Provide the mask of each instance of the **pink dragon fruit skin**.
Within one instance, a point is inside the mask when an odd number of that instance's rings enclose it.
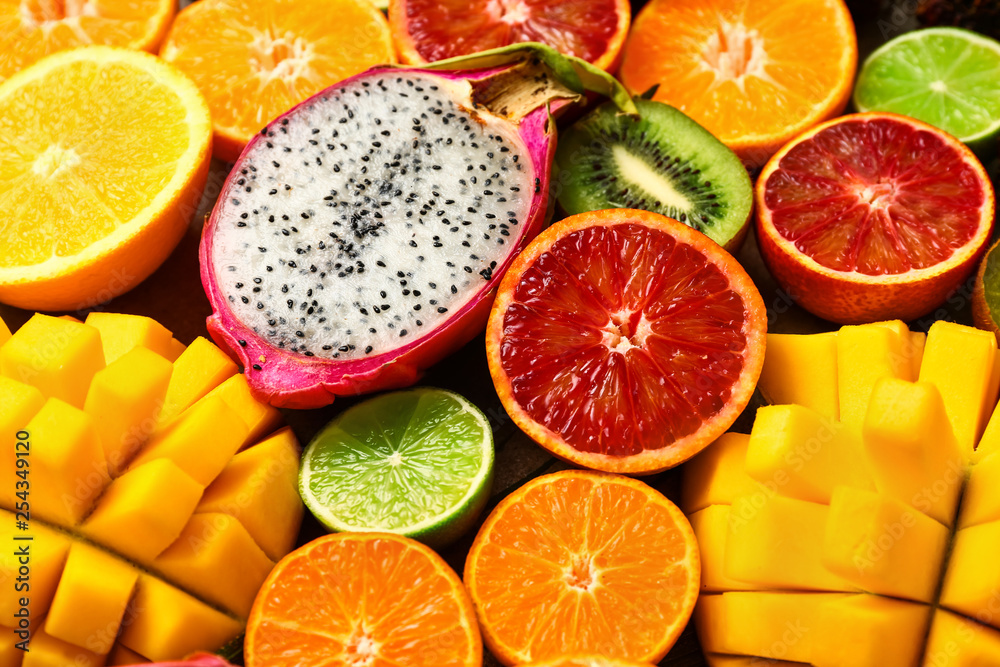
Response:
[[[507,240],[504,256],[498,256],[491,274],[441,321],[396,346],[375,354],[342,359],[283,349],[256,331],[235,313],[232,286],[226,287],[220,277],[221,267],[215,267],[213,248],[223,221],[232,226],[233,211],[220,204],[215,207],[204,228],[200,249],[202,282],[214,311],[207,323],[212,338],[242,364],[254,396],[280,407],[315,408],[330,404],[336,396],[354,395],[410,385],[418,380],[423,371],[475,337],[484,328],[497,286],[513,258],[545,226],[548,206],[548,183],[556,143],[555,126],[550,115],[580,97],[564,88],[510,123],[523,144],[521,150],[529,159],[527,181],[535,185],[526,215]],[[242,189],[241,166],[257,145],[274,136],[274,129],[288,128],[313,101],[334,91],[354,90],[360,82],[413,77],[436,77],[446,81],[490,82],[516,65],[505,64],[476,70],[450,70],[377,67],[339,83],[274,120],[250,142],[228,176],[220,195],[220,203],[237,197]],[[456,104],[467,109],[476,106],[479,113],[490,113],[471,99],[454,99]],[[445,94],[464,89],[444,86]],[[268,302],[267,313],[279,308]],[[397,219],[386,224],[402,224]]]

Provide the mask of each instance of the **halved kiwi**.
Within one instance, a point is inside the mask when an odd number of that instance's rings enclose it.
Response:
[[[659,102],[637,99],[638,117],[623,114],[611,103],[603,104],[560,133],[556,157],[559,205],[569,214],[612,208],[637,208],[656,212],[678,220],[700,231],[731,252],[735,252],[745,236],[752,207],[752,185],[746,169],[735,154],[704,128],[675,108]]]

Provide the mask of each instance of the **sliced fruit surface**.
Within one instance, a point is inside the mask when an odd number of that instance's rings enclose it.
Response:
[[[175,13],[175,0],[57,0],[11,0],[0,4],[0,81],[42,58],[55,52],[95,44],[153,51],[159,46]]]
[[[971,31],[955,28],[930,28],[905,33],[884,44],[867,58],[859,74],[854,93],[854,104],[858,111],[885,111],[913,117],[940,128],[969,145],[994,137],[1000,129],[1000,85],[994,76],[1000,65],[1000,42]]]
[[[973,289],[972,310],[975,326],[1000,336],[1000,277],[1000,253],[996,252],[1000,244],[1000,240],[987,251],[980,263]]]
[[[490,371],[504,407],[521,429],[553,454],[579,465],[615,472],[650,473],[672,467],[694,455],[728,428],[749,400],[761,368],[767,319],[759,295],[741,266],[719,246],[685,224],[645,210],[615,209],[574,215],[548,228],[517,258],[503,280],[488,324],[487,349]]]
[[[967,147],[946,133],[920,121],[893,114],[871,113],[839,117],[800,136],[780,150],[763,170],[756,185],[757,239],[763,258],[782,287],[806,309],[827,319],[843,323],[859,323],[896,318],[910,321],[940,304],[974,269],[994,226],[994,190],[983,166]]]
[[[25,537],[30,540],[30,653],[16,652],[17,660],[3,665],[26,665],[95,665],[177,660],[197,650],[215,650],[240,633],[258,589],[278,559],[292,549],[304,510],[296,489],[299,446],[289,428],[278,430],[280,413],[250,398],[248,385],[231,360],[204,339],[197,339],[172,362],[160,354],[171,333],[150,318],[104,312],[88,315],[87,322],[36,314],[0,346],[0,540],[9,545]],[[22,566],[12,548],[0,552],[0,580],[13,582]],[[0,597],[0,615],[13,619],[19,607],[16,596]],[[165,405],[177,406],[176,415],[163,418]],[[118,355],[106,364],[106,350]]]
[[[214,157],[234,162],[251,137],[270,121],[326,87],[377,64],[395,62],[387,19],[367,0],[336,0],[331,2],[316,0],[201,0],[183,9],[174,21],[159,54],[194,80],[209,102],[214,126]]]
[[[685,223],[733,252],[741,243],[747,230],[752,208],[752,185],[745,169],[735,154],[698,124],[673,107],[655,101],[637,100],[638,118],[621,113],[613,103],[605,103],[560,133],[556,157],[560,185],[559,204],[569,214],[612,208],[637,208],[662,214]]]
[[[388,12],[394,42],[403,62],[417,65],[523,42],[539,42],[553,47],[563,54],[578,57],[609,71],[616,65],[631,22],[631,8],[628,0],[573,0],[569,2],[554,0],[449,0],[444,2],[428,0],[389,0]]]
[[[9,211],[0,226],[5,241],[0,251],[0,301],[28,309],[75,309],[101,303],[134,287],[157,268],[179,242],[204,188],[210,156],[211,123],[204,97],[187,77],[152,55],[126,49],[95,46],[54,54],[0,83],[0,206]]]
[[[857,61],[857,47],[853,23],[843,0],[721,0],[708,4],[698,0],[653,0],[640,11],[625,47],[619,76],[628,89],[638,95],[659,84],[653,99],[673,105],[699,123],[736,152],[747,165],[756,168],[789,139],[812,126],[841,112],[849,99]]]
[[[698,594],[700,562],[693,532],[680,510],[661,494],[642,482],[621,476],[587,471],[563,471],[534,479],[516,490],[495,508],[477,535],[466,562],[464,577],[490,651],[505,665],[552,659],[572,653],[593,653],[614,658],[656,663],[667,653],[688,621]]]
[[[993,334],[945,321],[934,322],[921,344],[900,320],[844,327],[834,333],[772,336],[764,372],[772,393],[795,402],[759,408],[749,436],[730,432],[687,465],[681,506],[689,513],[703,558],[703,592],[694,616],[704,651],[741,657],[748,666],[759,660],[787,660],[814,665],[989,665],[1000,652],[1000,622],[990,608],[1000,580],[987,562],[1000,543],[1000,502],[996,481],[1000,465],[1000,411],[997,407],[1000,351]],[[818,410],[828,403],[827,391],[801,385],[798,364],[838,371],[825,377],[839,405],[839,417]],[[789,623],[801,624],[794,643],[788,640]]]
[[[247,667],[277,667],[314,664],[319,655],[327,665],[371,665],[480,667],[482,660],[482,644],[471,602],[459,578],[437,554],[418,542],[393,534],[365,533],[344,533],[320,537],[288,555],[276,566],[260,590],[248,623],[243,655]]]
[[[624,659],[610,658],[598,655],[579,655],[566,656],[547,660],[532,662],[524,667],[654,667],[649,663],[642,663]]]
[[[438,389],[422,388],[380,395],[343,412],[315,437],[303,454],[299,483],[301,496],[312,513],[330,530],[394,532],[438,546],[460,536],[478,518],[491,489],[493,462],[493,436],[488,420],[476,406],[456,393]]]

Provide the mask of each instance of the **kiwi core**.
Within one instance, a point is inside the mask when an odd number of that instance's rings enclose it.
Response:
[[[653,198],[668,208],[672,207],[680,211],[690,211],[692,207],[692,202],[674,186],[672,182],[666,178],[643,158],[635,155],[622,145],[615,145],[612,149],[612,156],[622,174],[629,174],[630,179],[641,189]]]

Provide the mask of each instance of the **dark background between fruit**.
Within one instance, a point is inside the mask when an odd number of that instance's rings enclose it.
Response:
[[[451,389],[469,398],[485,412],[493,428],[496,450],[495,478],[492,495],[483,517],[504,497],[531,478],[566,467],[530,440],[509,419],[494,390],[487,366],[483,334],[428,371],[420,384]],[[132,291],[98,308],[105,311],[148,315],[163,323],[185,344],[198,336],[206,336],[205,319],[211,311],[201,286],[198,262],[198,248],[203,212],[209,211],[228,171],[228,165],[214,161],[200,209],[180,245],[160,269]],[[768,311],[769,331],[807,333],[834,329],[834,325],[815,317],[794,306],[767,273],[751,233],[737,257],[750,274],[762,295]],[[851,4],[857,28],[861,63],[866,55],[886,41],[917,26],[914,13],[918,0],[854,0]],[[303,446],[336,414],[362,399],[343,399],[326,408],[308,411],[283,411]],[[935,319],[950,319],[970,324],[971,279],[937,311],[912,324],[910,328],[926,330]],[[691,623],[660,666],[701,667],[705,664]],[[676,501],[684,466],[643,480]],[[472,530],[458,542],[441,553],[461,576],[468,548],[476,532]],[[32,313],[0,304],[0,315],[12,330],[23,324]],[[307,514],[298,543],[304,543],[322,534],[324,530]],[[747,433],[753,418],[751,406],[733,428]],[[500,664],[486,651],[483,667],[496,667]],[[997,159],[988,165],[995,184],[998,170]],[[633,0],[633,11],[638,11],[645,2]],[[85,311],[70,313],[83,318]]]

